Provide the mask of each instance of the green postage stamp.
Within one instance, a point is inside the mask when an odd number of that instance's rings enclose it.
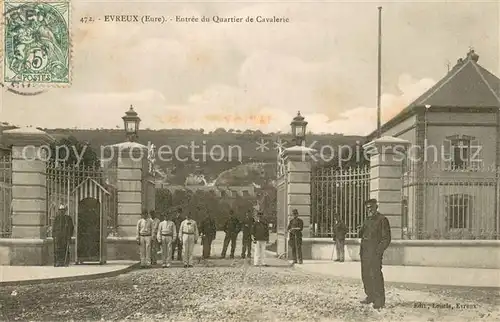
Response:
[[[71,60],[70,26],[70,1],[13,1],[5,0],[3,6],[4,28],[3,33],[3,82],[7,84],[28,84],[35,87],[65,86],[70,84]]]

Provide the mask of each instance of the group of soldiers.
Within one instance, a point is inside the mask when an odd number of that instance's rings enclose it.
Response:
[[[217,227],[209,212],[199,225],[191,217],[191,212],[187,212],[184,219],[180,207],[172,218],[163,213],[159,219],[154,211],[148,212],[143,210],[142,217],[137,224],[137,242],[140,247],[141,267],[145,268],[157,264],[157,254],[161,248],[163,267],[170,267],[177,249],[177,260],[183,261],[185,268],[193,267],[193,256],[194,246],[200,237],[203,245],[202,258],[207,260],[211,255],[211,245],[216,236]],[[385,306],[385,297],[384,280],[382,272],[382,258],[391,241],[391,233],[388,219],[378,211],[378,203],[376,199],[370,199],[365,204],[368,216],[359,228],[361,268],[361,272],[366,298],[360,302],[367,305],[373,303],[374,308],[379,309]],[[231,209],[230,216],[223,228],[225,235],[221,257],[225,258],[230,243],[231,245],[230,258],[234,258],[238,233],[243,232],[241,258],[251,257],[252,242],[255,246],[254,265],[265,266],[265,248],[269,241],[269,228],[260,211],[254,220],[251,212],[247,213],[244,219],[240,221]],[[54,266],[69,266],[69,244],[74,231],[73,219],[67,214],[67,206],[61,205],[53,222],[52,233],[54,244]],[[293,216],[288,225],[289,245],[292,250],[293,262],[302,264],[302,233],[304,224],[296,208],[291,211]],[[335,218],[334,239],[336,246],[338,262],[344,262],[345,239],[347,228],[340,218]]]
[[[217,228],[214,220],[208,212],[200,224],[193,220],[191,211],[187,211],[183,219],[183,210],[179,207],[174,218],[166,214],[161,214],[161,219],[157,218],[155,211],[142,211],[142,218],[138,221],[136,238],[140,249],[141,268],[147,268],[157,264],[157,254],[162,253],[162,267],[170,267],[177,249],[177,260],[182,261],[185,268],[193,267],[193,260],[194,246],[200,238],[203,249],[201,258],[205,260],[211,257],[212,242],[216,237]],[[225,258],[230,243],[231,245],[230,258],[234,258],[237,236],[242,231],[242,258],[251,257],[252,242],[255,245],[254,264],[258,266],[264,265],[265,246],[269,243],[269,228],[260,211],[254,219],[252,212],[247,212],[244,219],[240,221],[232,210],[230,210],[230,217],[225,223],[223,229],[225,233],[221,258]]]
[[[177,250],[177,259],[181,261],[181,256],[185,259],[189,259],[189,252],[192,251],[198,235],[197,230],[196,223],[187,216],[183,219],[179,210],[174,217],[170,219],[166,214],[162,214],[159,219],[154,210],[149,212],[144,210],[137,224],[137,229],[136,240],[139,246],[141,263],[141,268],[146,268],[157,264],[158,258],[158,253],[161,249],[161,256],[163,260],[163,267],[170,267],[171,263],[174,259],[176,250]],[[185,261],[185,267],[188,267],[192,263]]]
[[[157,254],[161,248],[163,267],[170,267],[177,248],[177,261],[183,261],[185,267],[193,267],[193,256],[194,246],[200,237],[203,247],[202,258],[207,259],[211,257],[211,245],[216,236],[217,228],[214,220],[208,213],[199,225],[191,217],[191,212],[186,213],[186,219],[182,219],[182,209],[178,208],[175,218],[170,219],[165,213],[161,217],[161,221],[156,216],[155,211],[143,211],[142,217],[137,224],[137,241],[140,246],[141,267],[149,267],[157,264]],[[262,217],[262,213],[257,213],[257,219],[253,218],[251,212],[247,212],[244,219],[240,221],[232,209],[230,211],[230,217],[225,223],[223,227],[225,234],[222,251],[221,258],[225,258],[230,244],[230,259],[234,259],[238,234],[243,231],[241,258],[251,257],[252,242],[255,244],[254,265],[266,265],[264,262],[265,248],[269,240],[269,227]],[[298,209],[292,209],[292,217],[287,228],[289,235],[288,243],[292,251],[293,263],[303,264],[302,243],[303,220],[299,218]],[[344,262],[345,237],[347,232],[346,226],[341,219],[335,218],[334,239],[336,243],[337,255],[336,261]]]

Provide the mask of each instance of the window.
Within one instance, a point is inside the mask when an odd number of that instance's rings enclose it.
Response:
[[[464,135],[454,135],[446,138],[443,147],[443,158],[445,170],[477,170],[483,162],[480,155],[481,149],[478,140],[473,137]]]
[[[472,216],[472,197],[468,195],[462,194],[455,194],[447,197],[446,201],[447,223],[447,229],[464,229],[471,228]]]

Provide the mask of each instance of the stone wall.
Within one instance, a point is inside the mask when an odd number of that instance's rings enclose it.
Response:
[[[500,241],[496,240],[393,240],[384,254],[383,265],[421,266],[444,267],[479,268],[500,269]],[[331,260],[336,258],[334,242],[330,239],[324,238],[308,238],[303,240],[303,245],[304,259],[325,260]],[[360,241],[357,239],[346,240],[345,261],[360,261],[359,252]]]

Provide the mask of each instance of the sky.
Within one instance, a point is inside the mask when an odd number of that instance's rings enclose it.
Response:
[[[123,114],[132,104],[142,120],[140,128],[161,129],[177,128],[214,130],[219,127],[230,129],[259,129],[265,132],[290,131],[290,122],[299,110],[308,122],[308,130],[317,133],[343,133],[347,135],[366,135],[376,128],[377,59],[377,6],[383,5],[382,72],[382,121],[387,121],[446,74],[447,70],[472,47],[480,55],[479,64],[499,76],[499,5],[495,2],[373,2],[315,2],[311,1],[233,2],[208,1],[188,2],[105,2],[73,1],[71,25],[73,46],[72,69],[72,85],[67,88],[52,88],[37,96],[23,96],[1,91],[0,121],[17,125],[50,128],[121,128]],[[85,24],[78,21],[84,16],[96,18],[118,14],[213,17],[277,16],[290,18],[288,23],[178,23],[156,24],[96,22]]]

